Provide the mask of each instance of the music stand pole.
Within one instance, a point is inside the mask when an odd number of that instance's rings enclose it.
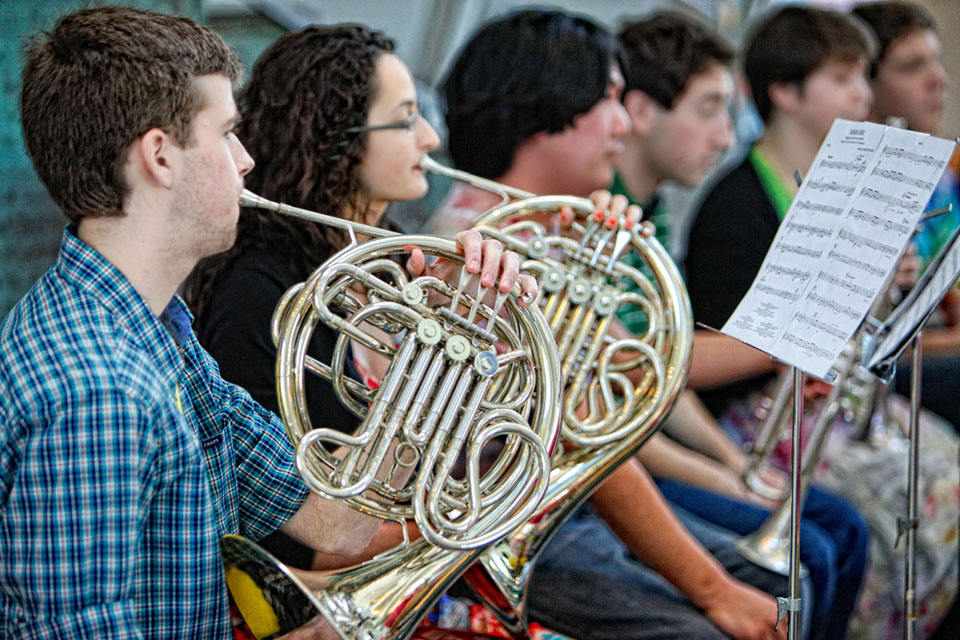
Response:
[[[801,601],[799,589],[800,571],[799,551],[800,537],[800,513],[799,504],[800,482],[801,438],[803,415],[803,390],[804,374],[800,368],[794,366],[794,402],[791,465],[791,527],[789,565],[789,598],[788,607],[789,613],[788,636],[789,640],[800,639],[800,615]]]
[[[898,528],[905,527],[906,537],[904,614],[904,630],[906,640],[914,640],[916,636],[917,611],[916,606],[916,539],[918,523],[919,446],[920,408],[922,368],[922,330],[915,335],[912,355],[909,450],[907,487],[908,497],[908,516],[906,522],[898,521]]]

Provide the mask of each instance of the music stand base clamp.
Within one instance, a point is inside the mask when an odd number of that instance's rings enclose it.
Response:
[[[894,549],[898,547],[901,539],[905,534],[912,530],[914,531],[918,530],[919,518],[907,518],[902,516],[898,516],[897,521],[897,534],[894,545]]]
[[[795,615],[801,611],[802,602],[801,598],[792,599],[780,596],[776,598],[777,602],[777,623],[774,630],[778,630],[780,621],[789,613],[790,613]]]

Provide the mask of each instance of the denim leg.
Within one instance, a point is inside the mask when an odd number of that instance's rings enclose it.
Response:
[[[857,512],[844,500],[816,488],[810,488],[801,523],[801,560],[810,572],[810,578],[816,597],[812,605],[805,608],[812,618],[811,638],[843,639],[862,578],[866,559],[867,526]],[[757,529],[769,515],[768,510],[722,496],[705,490],[669,480],[662,480],[657,482],[670,503],[689,510],[698,516],[740,535],[745,535]]]
[[[828,629],[831,638],[844,639],[863,579],[868,556],[869,525],[855,508],[844,499],[831,493],[812,486],[804,506],[803,516],[816,523],[833,541],[837,552],[837,584],[832,613]]]
[[[563,525],[538,559],[530,585],[529,602],[531,617],[548,627],[581,640],[721,639],[727,637],[677,590],[660,576],[631,557],[626,548],[599,517],[588,507],[582,507]],[[734,576],[776,594],[786,594],[786,579],[751,565],[735,554],[729,544],[734,536],[687,514],[678,514],[698,538],[702,537]]]

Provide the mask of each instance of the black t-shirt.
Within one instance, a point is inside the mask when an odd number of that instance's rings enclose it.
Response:
[[[223,378],[246,389],[256,401],[279,415],[275,381],[276,350],[271,337],[270,326],[274,308],[289,287],[305,280],[310,274],[300,272],[283,253],[265,249],[253,249],[245,252],[232,261],[218,274],[204,316],[196,318],[195,329],[199,341],[217,361]],[[350,433],[356,430],[360,421],[339,402],[330,383],[316,375],[307,373],[305,391],[312,426],[330,428]],[[301,568],[311,568],[313,551],[280,533],[274,533],[259,542],[286,564]],[[329,365],[338,333],[321,322],[317,322],[307,353]],[[356,379],[360,378],[349,355],[346,360],[347,374]]]
[[[776,234],[780,220],[749,160],[745,159],[716,183],[703,200],[691,229],[687,254],[685,261],[687,289],[690,297],[695,320],[718,329],[725,323],[751,285]],[[769,376],[765,376],[700,394],[706,404],[715,415],[721,413],[730,399],[752,390]]]
[[[279,414],[275,380],[276,349],[271,336],[270,325],[274,309],[282,296],[291,286],[305,280],[310,275],[301,273],[280,253],[264,249],[253,249],[243,253],[225,267],[217,277],[205,315],[195,322],[198,339],[219,364],[221,375],[227,380],[244,388],[263,406]],[[306,398],[312,425],[352,433],[360,421],[337,400],[331,384],[317,375],[307,374],[306,379]],[[335,344],[340,334],[319,321],[313,332],[308,354],[329,365]],[[360,378],[349,356],[346,363],[348,374],[356,380]]]

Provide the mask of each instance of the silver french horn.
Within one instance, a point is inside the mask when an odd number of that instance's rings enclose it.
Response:
[[[565,196],[538,196],[442,166],[426,157],[421,167],[499,194],[503,202],[479,216],[473,228],[521,255],[522,268],[541,279],[540,304],[559,350],[563,397],[562,450],[554,457],[547,493],[535,515],[485,552],[465,578],[511,633],[526,634],[526,591],[535,560],[555,531],[600,483],[654,434],[684,388],[693,338],[692,313],[684,285],[672,260],[657,240],[604,218],[587,199]],[[626,308],[643,313],[647,330],[641,335],[617,338],[609,333],[619,311]],[[567,206],[577,215],[572,229],[562,233],[551,228],[549,214]],[[630,251],[635,256],[632,264],[622,258]]]
[[[275,310],[272,329],[278,347],[277,382],[280,410],[296,452],[296,466],[309,489],[330,499],[339,499],[372,516],[400,522],[414,519],[422,535],[359,565],[331,572],[298,572],[283,566],[257,545],[235,535],[221,541],[229,587],[250,628],[263,635],[291,631],[321,612],[344,639],[407,638],[445,588],[489,546],[533,516],[546,490],[551,454],[558,437],[561,391],[559,365],[550,330],[537,306],[519,307],[516,291],[483,301],[478,278],[463,270],[457,287],[430,274],[411,278],[396,262],[413,244],[429,255],[463,265],[454,242],[431,236],[406,236],[271,202],[246,191],[240,203],[348,229],[353,242],[318,268],[307,281],[288,290]],[[310,373],[330,379],[338,398],[362,423],[351,435],[311,424],[304,398],[304,379]],[[343,373],[352,342],[391,359],[377,389],[368,388]],[[331,366],[307,356],[307,346],[318,321],[340,331]],[[493,441],[502,447],[488,466],[481,463],[482,454]],[[355,232],[376,238],[357,245]]]

